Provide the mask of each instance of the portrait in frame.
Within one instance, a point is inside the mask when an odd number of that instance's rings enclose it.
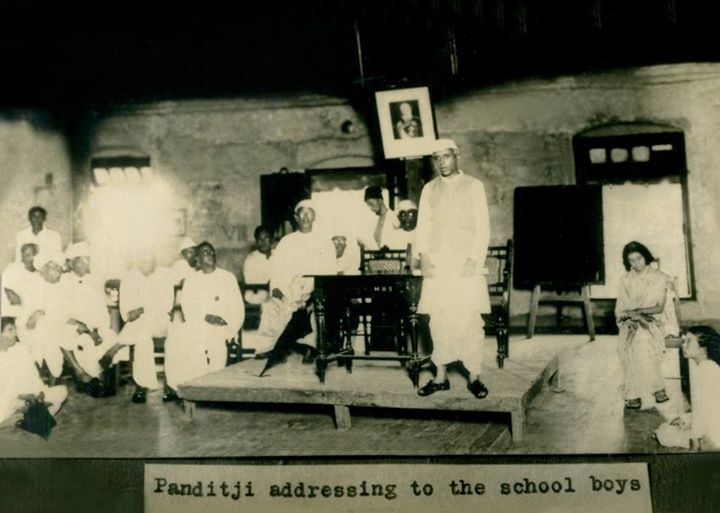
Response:
[[[430,143],[436,139],[433,114],[428,86],[411,88],[377,91],[375,95],[379,122],[385,158],[387,159],[417,157],[429,154]]]

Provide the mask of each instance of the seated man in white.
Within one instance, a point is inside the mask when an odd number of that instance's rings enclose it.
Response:
[[[64,357],[62,349],[72,349],[78,334],[75,326],[69,323],[69,307],[66,283],[62,281],[62,267],[65,261],[64,254],[51,254],[47,251],[35,257],[35,263],[42,279],[36,281],[26,289],[21,313],[18,318],[18,330],[21,342],[27,345],[39,366],[46,365],[50,375],[51,384],[62,374]]]
[[[68,295],[67,298],[69,322],[74,325],[79,336],[76,340],[77,344],[66,350],[66,359],[74,369],[78,384],[78,389],[97,397],[104,395],[103,384],[100,379],[103,372],[101,362],[108,351],[113,348],[117,340],[117,335],[110,327],[110,318],[107,308],[104,291],[104,284],[91,274],[90,247],[86,241],[68,245],[65,255],[70,270],[62,278]],[[108,367],[112,360],[112,356],[107,362]]]
[[[125,345],[133,345],[133,378],[136,384],[136,390],[132,398],[133,403],[146,403],[147,391],[159,388],[154,358],[154,347],[153,338],[166,337],[174,298],[173,281],[168,270],[157,267],[153,255],[144,255],[128,274],[121,279],[119,292],[120,304],[120,312],[125,324],[118,336],[119,343]]]
[[[2,294],[0,308],[4,315],[16,317],[21,312],[23,297],[26,297],[28,286],[32,291],[33,283],[37,280],[42,279],[36,271],[34,264],[34,259],[38,251],[37,245],[33,243],[24,243],[21,249],[21,261],[17,262],[13,262],[6,267],[2,274]]]
[[[184,322],[174,322],[166,342],[165,368],[167,383],[171,390],[176,390],[179,384],[225,367],[227,360],[227,348],[226,341],[236,338],[244,320],[244,305],[236,277],[231,272],[217,267],[215,248],[208,242],[202,242],[197,247],[198,271],[189,276],[184,283],[181,307]],[[175,398],[174,392],[168,391],[163,399],[167,401]]]
[[[267,286],[270,280],[270,276],[271,266],[270,262],[273,249],[273,239],[271,231],[267,227],[259,226],[255,229],[254,236],[256,249],[249,253],[246,257],[243,264],[243,279],[246,286],[256,286],[260,285]],[[257,290],[247,289],[244,294],[244,299],[248,304],[259,305],[266,301],[269,295],[266,290]]]
[[[47,216],[47,211],[43,208],[39,206],[33,206],[28,213],[29,227],[18,232],[16,239],[16,261],[21,261],[21,250],[23,245],[27,243],[33,243],[37,245],[39,254],[46,252],[57,255],[62,253],[62,245],[61,238],[58,232],[49,229],[44,226]]]
[[[360,248],[356,240],[351,237],[349,238],[346,231],[336,228],[331,239],[335,247],[335,251],[337,266],[337,274],[346,275],[356,275],[360,274]]]
[[[297,324],[305,324],[313,322],[306,307],[314,286],[314,280],[304,276],[325,274],[332,275],[337,273],[336,251],[330,237],[326,234],[313,231],[316,213],[312,200],[303,200],[295,207],[295,219],[299,229],[283,237],[278,244],[271,261],[271,278],[270,282],[271,298],[264,306],[258,334],[276,341],[295,315]],[[298,337],[305,355],[304,363],[312,363],[316,338],[314,327],[309,334]],[[302,328],[299,332],[308,331]]]
[[[23,407],[26,399],[42,395],[45,402],[49,403],[48,408],[52,415],[56,414],[66,399],[68,394],[67,388],[63,385],[49,387],[44,384],[40,377],[32,355],[27,345],[22,343],[18,343],[17,331],[14,319],[9,317],[2,317],[1,322],[0,345],[0,424],[13,416]]]
[[[399,201],[397,211],[398,213],[399,227],[391,232],[388,236],[385,244],[389,249],[396,250],[405,250],[410,243],[413,248],[413,253],[415,253],[414,249],[415,243],[415,229],[417,224],[418,214],[418,208],[414,201],[408,199]]]
[[[359,234],[359,241],[367,250],[377,250],[387,246],[392,237],[392,233],[399,228],[399,222],[395,212],[386,206],[382,193],[382,188],[377,186],[370,186],[365,189],[364,196],[365,203],[370,210],[376,217],[373,223],[365,233]]]

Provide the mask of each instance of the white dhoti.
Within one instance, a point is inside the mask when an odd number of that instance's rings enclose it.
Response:
[[[433,342],[433,352],[431,358],[436,367],[460,360],[471,375],[477,376],[481,375],[484,339],[484,322],[481,314],[490,312],[490,303],[484,271],[478,264],[470,276],[460,276],[465,262],[455,255],[432,255],[431,260],[435,266],[435,275],[423,279],[422,292],[418,312],[430,314],[430,330]]]
[[[214,326],[206,322],[177,322],[172,324],[169,329],[165,349],[165,371],[167,385],[176,390],[178,385],[204,375],[225,368],[227,360],[227,328]]]
[[[167,385],[174,390],[177,390],[178,385],[204,375],[208,372],[208,359],[205,345],[202,340],[194,337],[193,330],[184,322],[177,321],[172,323],[169,327],[165,345],[165,373]]]
[[[34,328],[29,329],[22,325],[19,333],[22,343],[26,343],[36,363],[41,366],[45,362],[52,376],[56,378],[60,376],[62,372],[64,358],[62,349],[71,350],[76,346],[79,336],[75,326],[43,316],[39,318]]]
[[[75,341],[76,346],[72,349],[79,366],[90,376],[94,378],[99,378],[102,370],[99,362],[107,352],[114,346],[118,339],[118,335],[108,328],[97,331],[103,341],[97,346],[94,341],[89,335],[85,334],[78,337]],[[120,355],[116,354],[113,359],[113,364],[120,360]]]
[[[133,367],[133,379],[138,386],[150,389],[155,389],[159,387],[154,357],[154,347],[153,338],[166,337],[170,318],[165,314],[154,314],[143,313],[139,318],[126,324],[118,335],[118,343],[134,346]]]
[[[66,399],[68,394],[67,388],[63,385],[48,387],[41,380],[34,362],[34,357],[25,343],[19,343],[4,352],[0,350],[0,423],[15,415],[17,411],[24,406],[24,401],[17,396],[26,394],[37,395],[43,393],[46,402],[51,403],[48,407],[51,414],[55,415]]]
[[[465,312],[462,317],[453,312],[446,311],[430,315],[430,327],[433,343],[433,352],[431,358],[436,366],[446,365],[460,360],[471,375],[477,376],[481,374],[484,340],[484,323],[480,310],[472,312]]]

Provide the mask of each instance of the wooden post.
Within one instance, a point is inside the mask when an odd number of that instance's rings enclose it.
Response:
[[[581,295],[583,303],[583,311],[585,319],[586,326],[590,337],[590,341],[594,341],[595,337],[595,330],[593,317],[592,306],[590,299],[589,285],[584,285],[581,290]]]
[[[339,430],[346,430],[350,429],[351,425],[351,419],[349,409],[349,407],[342,405],[337,404],[333,406],[334,408],[334,412],[336,427]]]
[[[527,337],[528,339],[533,337],[536,323],[536,320],[539,303],[541,292],[541,287],[538,283],[534,288],[532,293],[531,302],[530,314],[528,328]]]
[[[536,325],[538,309],[541,302],[546,303],[555,303],[557,309],[556,314],[558,318],[558,326],[561,315],[562,303],[581,303],[583,314],[583,320],[591,341],[595,340],[595,329],[593,317],[592,304],[590,298],[590,289],[588,284],[576,286],[580,293],[580,298],[569,298],[562,296],[558,298],[541,300],[542,293],[542,289],[540,285],[535,286],[532,293],[527,335],[528,339],[533,337]]]
[[[183,407],[185,419],[189,421],[193,419],[195,415],[196,405],[195,401],[190,401],[184,398],[183,403]]]
[[[407,197],[417,203],[419,202],[420,195],[424,184],[423,176],[424,166],[423,158],[417,158],[415,159],[408,159],[404,160],[407,185]]]

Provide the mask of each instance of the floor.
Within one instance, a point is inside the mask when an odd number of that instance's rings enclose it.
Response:
[[[401,411],[368,408],[353,410],[353,427],[344,432],[335,430],[331,408],[288,405],[211,405],[199,408],[199,415],[191,422],[185,421],[180,405],[162,403],[159,391],[151,393],[146,405],[130,404],[131,387],[125,387],[115,398],[93,399],[73,392],[57,417],[58,425],[47,442],[14,427],[12,421],[0,425],[0,457],[174,457],[225,456],[396,455],[614,453],[668,452],[652,439],[653,430],[665,419],[686,408],[677,379],[666,379],[671,401],[658,408],[626,413],[623,409],[615,336],[601,336],[591,343],[582,335],[542,335],[532,339],[516,338],[511,340],[511,354],[556,351],[561,354],[560,365],[565,392],[555,393],[544,389],[529,408],[525,438],[522,442],[511,442],[505,419],[484,415],[433,412],[431,419],[423,411]],[[488,365],[494,365],[494,343],[487,343],[486,350]],[[667,363],[672,367],[671,354]]]

